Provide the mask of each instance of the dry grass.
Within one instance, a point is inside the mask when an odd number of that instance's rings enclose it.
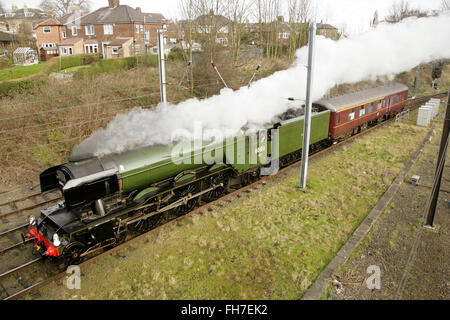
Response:
[[[43,299],[299,299],[381,197],[422,139],[427,129],[400,123],[396,123],[372,132],[344,148],[311,162],[309,177],[309,192],[305,194],[297,191],[298,171],[294,169],[285,176],[270,181],[265,188],[244,196],[209,213],[191,216],[178,223],[151,233],[145,239],[134,244],[133,250],[124,250],[115,257],[107,256],[84,268],[81,291],[69,291],[59,283],[50,285],[40,291]]]

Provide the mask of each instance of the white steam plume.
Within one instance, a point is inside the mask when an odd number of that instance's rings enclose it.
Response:
[[[205,129],[232,130],[236,132],[249,123],[260,125],[268,122],[275,116],[282,113],[291,107],[285,98],[305,99],[306,68],[308,51],[306,46],[297,51],[295,63],[287,70],[281,71],[254,83],[251,88],[243,87],[236,91],[224,88],[220,94],[204,100],[191,99],[176,105],[159,105],[155,110],[136,108],[126,114],[120,114],[104,129],[98,130],[74,149],[74,154],[92,153],[99,155],[125,151],[133,148],[150,145],[170,143],[172,132],[177,129],[186,129],[192,133],[195,121],[200,121]],[[397,24],[383,24],[365,33],[336,41],[319,36],[316,42],[316,61],[313,99],[319,99],[331,88],[337,84],[350,83],[376,78],[383,75],[391,76],[409,70],[420,63],[424,63],[437,59],[450,58],[450,14],[441,14],[440,16],[424,18],[409,18]]]

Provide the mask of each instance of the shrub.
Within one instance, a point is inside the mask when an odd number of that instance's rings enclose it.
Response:
[[[8,81],[0,82],[0,95],[8,95],[14,93],[21,93],[26,91],[36,86],[38,86],[46,82],[45,81],[45,80],[37,78],[35,79],[26,79],[18,81]]]
[[[144,56],[121,58],[110,59],[102,60],[96,63],[91,65],[91,67],[78,70],[74,73],[74,78],[77,79],[91,78],[97,75],[109,72],[117,72],[125,70],[129,70],[135,68],[138,64],[142,64],[146,66],[155,67],[158,65],[158,57],[153,55],[144,55]]]

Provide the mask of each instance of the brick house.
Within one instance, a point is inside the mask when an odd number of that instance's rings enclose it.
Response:
[[[59,43],[63,40],[64,32],[66,32],[66,28],[60,20],[53,18],[51,18],[44,21],[37,25],[34,29],[36,36],[36,46],[39,52],[43,52],[40,50],[43,48],[56,48]]]
[[[36,33],[38,49],[49,44],[55,44],[55,46],[67,49],[67,54],[94,53],[101,53],[104,58],[108,58],[123,57],[131,55],[148,53],[150,48],[157,44],[157,30],[163,28],[166,22],[164,15],[157,13],[142,13],[141,8],[132,8],[126,5],[120,5],[120,0],[108,0],[108,7],[102,7],[92,12],[82,16],[74,14],[67,15],[58,19],[49,19],[35,27]],[[76,39],[82,39],[82,47]],[[68,49],[70,44],[73,44],[72,50]]]
[[[194,24],[196,33],[196,42],[206,42],[213,41],[224,46],[228,46],[229,40],[229,26],[231,22],[230,20],[222,15],[216,15],[212,9],[209,14],[201,15],[194,20]]]

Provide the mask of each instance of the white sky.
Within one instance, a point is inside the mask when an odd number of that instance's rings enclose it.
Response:
[[[346,27],[346,31],[350,33],[358,33],[368,29],[370,21],[373,17],[375,10],[378,10],[380,19],[386,15],[395,0],[312,0],[313,5],[316,9],[316,22],[323,21],[334,25],[339,28]],[[144,12],[158,12],[163,13],[166,18],[180,18],[179,14],[179,0],[120,0],[121,4],[125,4],[134,7],[141,7]],[[439,9],[441,4],[441,0],[409,0],[413,7],[419,7],[422,9]],[[38,7],[41,0],[1,0],[5,9],[10,9],[13,4],[17,5],[20,9],[25,2],[30,7]],[[108,0],[92,0],[92,9],[96,9],[108,5]],[[280,0],[286,11],[288,0]],[[287,11],[284,15],[287,16]]]

